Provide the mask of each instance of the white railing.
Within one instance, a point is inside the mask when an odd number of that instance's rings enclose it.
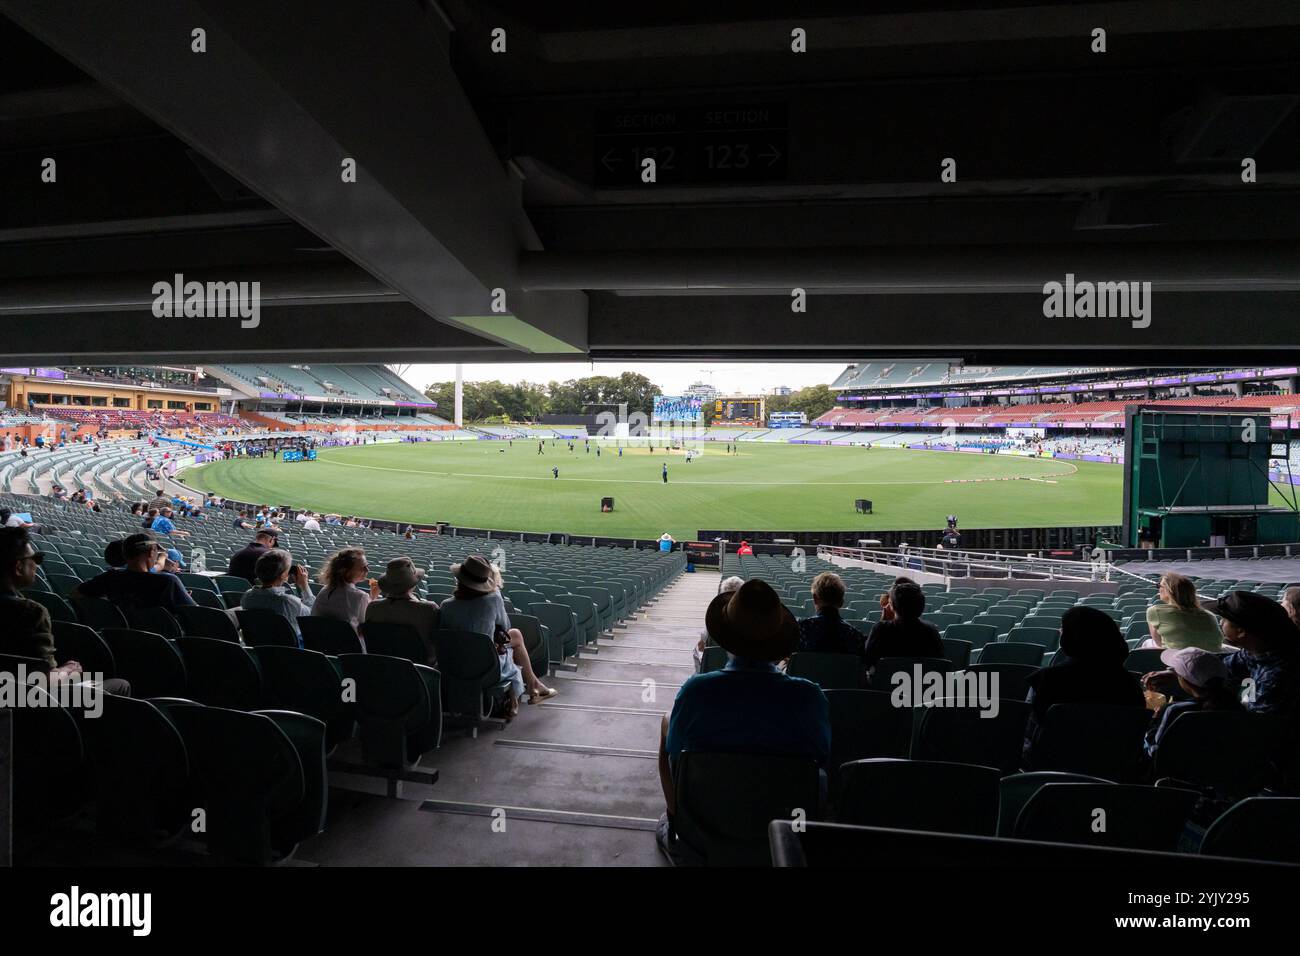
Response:
[[[946,549],[907,547],[904,551],[867,548],[852,548],[818,545],[817,556],[825,558],[839,557],[909,570],[919,570],[943,576],[946,582],[954,578],[966,578],[1090,582],[1112,582],[1130,580],[1153,583],[1151,579],[1115,566],[1102,558],[1095,561],[1082,561]]]

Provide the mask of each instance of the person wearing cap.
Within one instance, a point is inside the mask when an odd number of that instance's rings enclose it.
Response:
[[[471,555],[462,562],[449,566],[457,584],[453,596],[443,601],[439,610],[441,629],[467,631],[492,637],[498,645],[501,680],[510,682],[508,716],[512,718],[517,712],[519,698],[527,692],[530,704],[536,704],[557,695],[558,691],[545,685],[533,671],[521,631],[512,627],[498,588],[499,572],[483,555]]]
[[[820,687],[809,681],[784,674],[775,665],[790,656],[799,644],[798,622],[768,583],[754,578],[730,593],[717,594],[705,614],[706,633],[729,654],[724,669],[690,676],[678,690],[671,712],[662,719],[658,769],[666,807],[656,831],[657,845],[673,859],[692,852],[677,837],[674,823],[677,807],[672,767],[681,753],[689,751],[807,756],[823,768],[830,756],[831,732],[828,703]]]
[[[175,574],[162,570],[166,560],[166,552],[149,533],[137,533],[122,539],[120,554],[124,562],[122,569],[112,568],[74,587],[70,595],[75,598],[103,598],[125,610],[160,607],[173,613],[181,606],[192,606],[196,603]]]
[[[246,579],[253,584],[258,583],[255,568],[257,560],[270,549],[277,547],[278,535],[274,530],[267,528],[257,530],[252,542],[231,556],[226,574]]]
[[[1142,647],[1178,649],[1196,647],[1208,651],[1218,651],[1223,643],[1218,624],[1212,614],[1202,608],[1198,602],[1194,583],[1188,577],[1167,571],[1159,581],[1159,602],[1147,608],[1146,615],[1150,636]]]
[[[1051,742],[1044,734],[1043,722],[1050,707],[1062,703],[1146,707],[1146,701],[1139,679],[1124,667],[1130,649],[1115,621],[1099,609],[1075,605],[1062,616],[1060,646],[1050,666],[1041,668],[1026,679],[1030,689],[1027,700],[1031,705],[1022,751],[1022,768],[1034,771]]]
[[[1235,650],[1223,657],[1223,662],[1232,681],[1238,683],[1249,680],[1251,684],[1243,702],[1249,712],[1283,716],[1295,720],[1300,717],[1300,633],[1282,605],[1262,595],[1246,591],[1234,591],[1213,601],[1203,602],[1202,606],[1218,615],[1224,643]],[[1170,692],[1177,682],[1174,671],[1159,671],[1144,675],[1143,684],[1149,689],[1164,693]]]
[[[302,638],[298,618],[310,615],[314,599],[306,567],[294,566],[291,554],[284,549],[271,548],[264,551],[256,561],[255,570],[257,581],[255,586],[241,595],[240,603],[241,609],[270,611],[285,618],[290,624],[301,648]],[[301,594],[301,598],[287,591],[286,586],[291,577]]]
[[[898,578],[891,587],[882,606],[882,619],[873,626],[867,639],[862,656],[864,669],[871,670],[882,659],[888,657],[910,657],[943,658],[945,654],[940,634],[935,626],[920,619],[926,607],[925,594],[911,578]]]
[[[389,562],[385,572],[378,580],[378,586],[383,598],[368,605],[365,616],[365,624],[380,623],[404,624],[413,627],[422,639],[428,651],[428,660],[431,664],[436,659],[433,636],[439,627],[439,610],[437,605],[416,596],[414,592],[426,575],[424,569],[416,568],[410,557],[401,557]]]
[[[742,540],[739,545],[737,551],[737,555],[753,555],[753,551],[752,547],[747,540]]]
[[[1241,710],[1242,706],[1237,694],[1237,683],[1233,681],[1220,655],[1198,648],[1191,647],[1180,649],[1166,649],[1159,657],[1175,676],[1179,687],[1192,698],[1169,702],[1154,715],[1144,741],[1144,750],[1148,759],[1154,760],[1161,740],[1176,718],[1184,713],[1217,710]]]
[[[58,663],[51,619],[48,610],[42,605],[25,597],[21,591],[35,584],[37,568],[43,563],[44,555],[37,550],[25,528],[0,528],[0,653],[39,659],[46,665],[51,682],[66,679],[79,681],[84,679],[82,666],[77,660],[67,660],[62,665]],[[130,694],[130,685],[125,679],[111,678],[97,683],[108,693],[126,696]]]

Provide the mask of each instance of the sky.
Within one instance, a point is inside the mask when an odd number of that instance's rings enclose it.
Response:
[[[545,385],[549,380],[562,381],[594,375],[616,376],[626,371],[643,374],[669,395],[679,394],[688,386],[698,381],[710,382],[722,392],[728,394],[770,391],[779,385],[796,389],[817,384],[829,385],[849,363],[842,360],[830,363],[731,363],[702,361],[621,363],[603,362],[466,364],[463,371],[465,381],[533,382]],[[407,381],[421,389],[433,383],[454,380],[454,365],[413,365],[403,374]]]

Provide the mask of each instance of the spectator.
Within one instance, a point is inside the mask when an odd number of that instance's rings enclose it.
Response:
[[[1042,723],[1049,708],[1057,703],[1089,703],[1101,705],[1145,707],[1145,699],[1139,679],[1123,666],[1129,650],[1116,622],[1100,609],[1076,606],[1066,611],[1062,619],[1060,647],[1050,667],[1041,668],[1029,677],[1031,712],[1027,723],[1022,762],[1025,769],[1034,770],[1044,748]]]
[[[737,555],[753,555],[753,550],[749,543],[746,540],[742,540],[737,550]]]
[[[925,594],[910,578],[898,578],[886,596],[882,609],[882,618],[872,629],[864,647],[863,664],[865,669],[870,670],[882,659],[888,657],[917,657],[940,658],[945,656],[940,635],[936,627],[920,618],[925,609]]]
[[[71,660],[61,666],[57,662],[50,615],[44,606],[23,596],[22,590],[35,584],[38,568],[43,562],[44,557],[31,542],[28,531],[22,527],[6,527],[0,530],[0,653],[40,659],[49,667],[51,679],[79,676],[82,672],[81,664]]]
[[[370,603],[366,610],[365,623],[390,623],[407,624],[413,627],[424,641],[428,654],[428,663],[433,664],[436,659],[433,638],[434,633],[439,627],[439,610],[437,605],[416,596],[413,592],[426,575],[425,570],[416,568],[410,558],[402,557],[389,562],[385,574],[378,579],[379,590],[384,595],[383,599]]]
[[[1284,594],[1281,602],[1288,615],[1296,626],[1300,629],[1300,587],[1289,587]]]
[[[249,513],[246,511],[241,513],[233,520],[232,525],[235,530],[248,530],[254,527]]]
[[[379,597],[378,583],[373,579],[368,579],[368,593],[353,586],[368,578],[369,566],[363,548],[349,547],[340,550],[329,558],[318,579],[323,588],[313,604],[312,617],[331,617],[346,621],[356,630],[365,617],[368,604]]]
[[[804,755],[824,766],[829,757],[831,738],[828,703],[819,686],[781,673],[775,665],[793,652],[799,641],[798,624],[770,585],[755,578],[729,593],[720,593],[710,602],[705,619],[707,634],[730,655],[725,669],[690,676],[678,691],[671,713],[662,719],[659,755],[659,775],[667,809],[656,829],[657,844],[670,859],[694,859],[699,851],[686,845],[676,836],[674,820],[677,808],[672,766],[684,751]]]
[[[306,568],[299,565],[294,565],[289,551],[277,548],[268,548],[256,559],[254,570],[256,579],[255,586],[241,595],[240,604],[242,609],[271,611],[285,618],[289,622],[301,648],[302,638],[297,619],[311,613],[314,598]],[[301,594],[301,598],[287,591],[285,585],[291,578]]]
[[[158,534],[182,537],[188,537],[189,533],[176,529],[173,519],[173,510],[169,507],[162,509],[151,525],[151,530]]]
[[[1236,694],[1237,683],[1232,680],[1220,656],[1200,648],[1166,649],[1161,655],[1161,662],[1169,666],[1179,685],[1193,699],[1168,702],[1154,715],[1143,744],[1147,759],[1154,760],[1161,741],[1176,718],[1184,713],[1211,710],[1241,710],[1241,704]]]
[[[700,634],[696,646],[693,651],[694,673],[700,673],[702,669],[702,655],[707,645],[708,635],[706,630]],[[719,590],[719,594],[730,594],[737,590],[745,583],[744,579],[738,576],[730,576],[722,581]]]
[[[122,539],[120,553],[124,563],[124,568],[108,570],[74,587],[71,597],[104,598],[124,610],[160,607],[174,613],[178,607],[196,605],[176,575],[162,570],[166,560],[166,551],[148,533],[137,533]]]
[[[822,572],[812,581],[811,592],[817,612],[815,616],[799,621],[800,639],[797,650],[824,653],[851,654],[861,657],[865,649],[865,639],[861,632],[843,620],[840,613],[845,597],[845,586],[841,577],[833,572]]]
[[[1146,614],[1150,637],[1142,647],[1160,647],[1176,650],[1193,647],[1209,651],[1218,651],[1222,643],[1219,627],[1213,615],[1202,608],[1197,601],[1195,585],[1189,578],[1172,572],[1165,572],[1159,582],[1159,603],[1148,607]]]
[[[669,533],[665,532],[661,536],[659,540],[659,550],[662,552],[671,552],[674,544],[675,540]]]
[[[497,584],[495,569],[482,555],[472,555],[463,562],[449,566],[458,583],[453,596],[442,602],[440,609],[440,625],[442,629],[468,631],[492,637],[496,643],[499,657],[501,678],[511,684],[507,706],[507,719],[512,719],[518,713],[518,699],[527,691],[532,705],[557,695],[557,691],[544,685],[534,672],[520,630],[511,627]]]
[[[261,529],[256,532],[253,541],[231,557],[226,574],[243,578],[256,585],[258,579],[255,570],[256,563],[263,554],[277,546],[279,537],[272,529]]]
[[[1223,662],[1233,682],[1250,681],[1243,702],[1252,713],[1274,714],[1296,720],[1300,715],[1300,635],[1282,605],[1256,593],[1244,591],[1235,591],[1203,605],[1219,616],[1224,643],[1237,650],[1224,656]],[[1174,671],[1160,671],[1146,675],[1143,680],[1149,689],[1167,694],[1178,681]]]
[[[8,508],[0,508],[0,527],[11,528],[23,528],[28,529],[35,528],[37,533],[40,533],[40,528],[33,523],[26,521],[13,512]]]
[[[303,529],[306,531],[310,531],[317,532],[321,530],[321,525],[314,515],[309,514],[303,524]]]

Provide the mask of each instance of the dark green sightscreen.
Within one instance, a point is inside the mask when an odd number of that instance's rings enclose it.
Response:
[[[1191,547],[1268,544],[1295,541],[1300,528],[1294,491],[1285,472],[1285,454],[1278,460],[1283,470],[1280,481],[1270,481],[1271,454],[1279,442],[1283,453],[1289,428],[1272,428],[1268,411],[1239,413],[1194,409],[1149,408],[1134,404],[1126,409],[1124,509],[1124,533],[1126,546]]]

